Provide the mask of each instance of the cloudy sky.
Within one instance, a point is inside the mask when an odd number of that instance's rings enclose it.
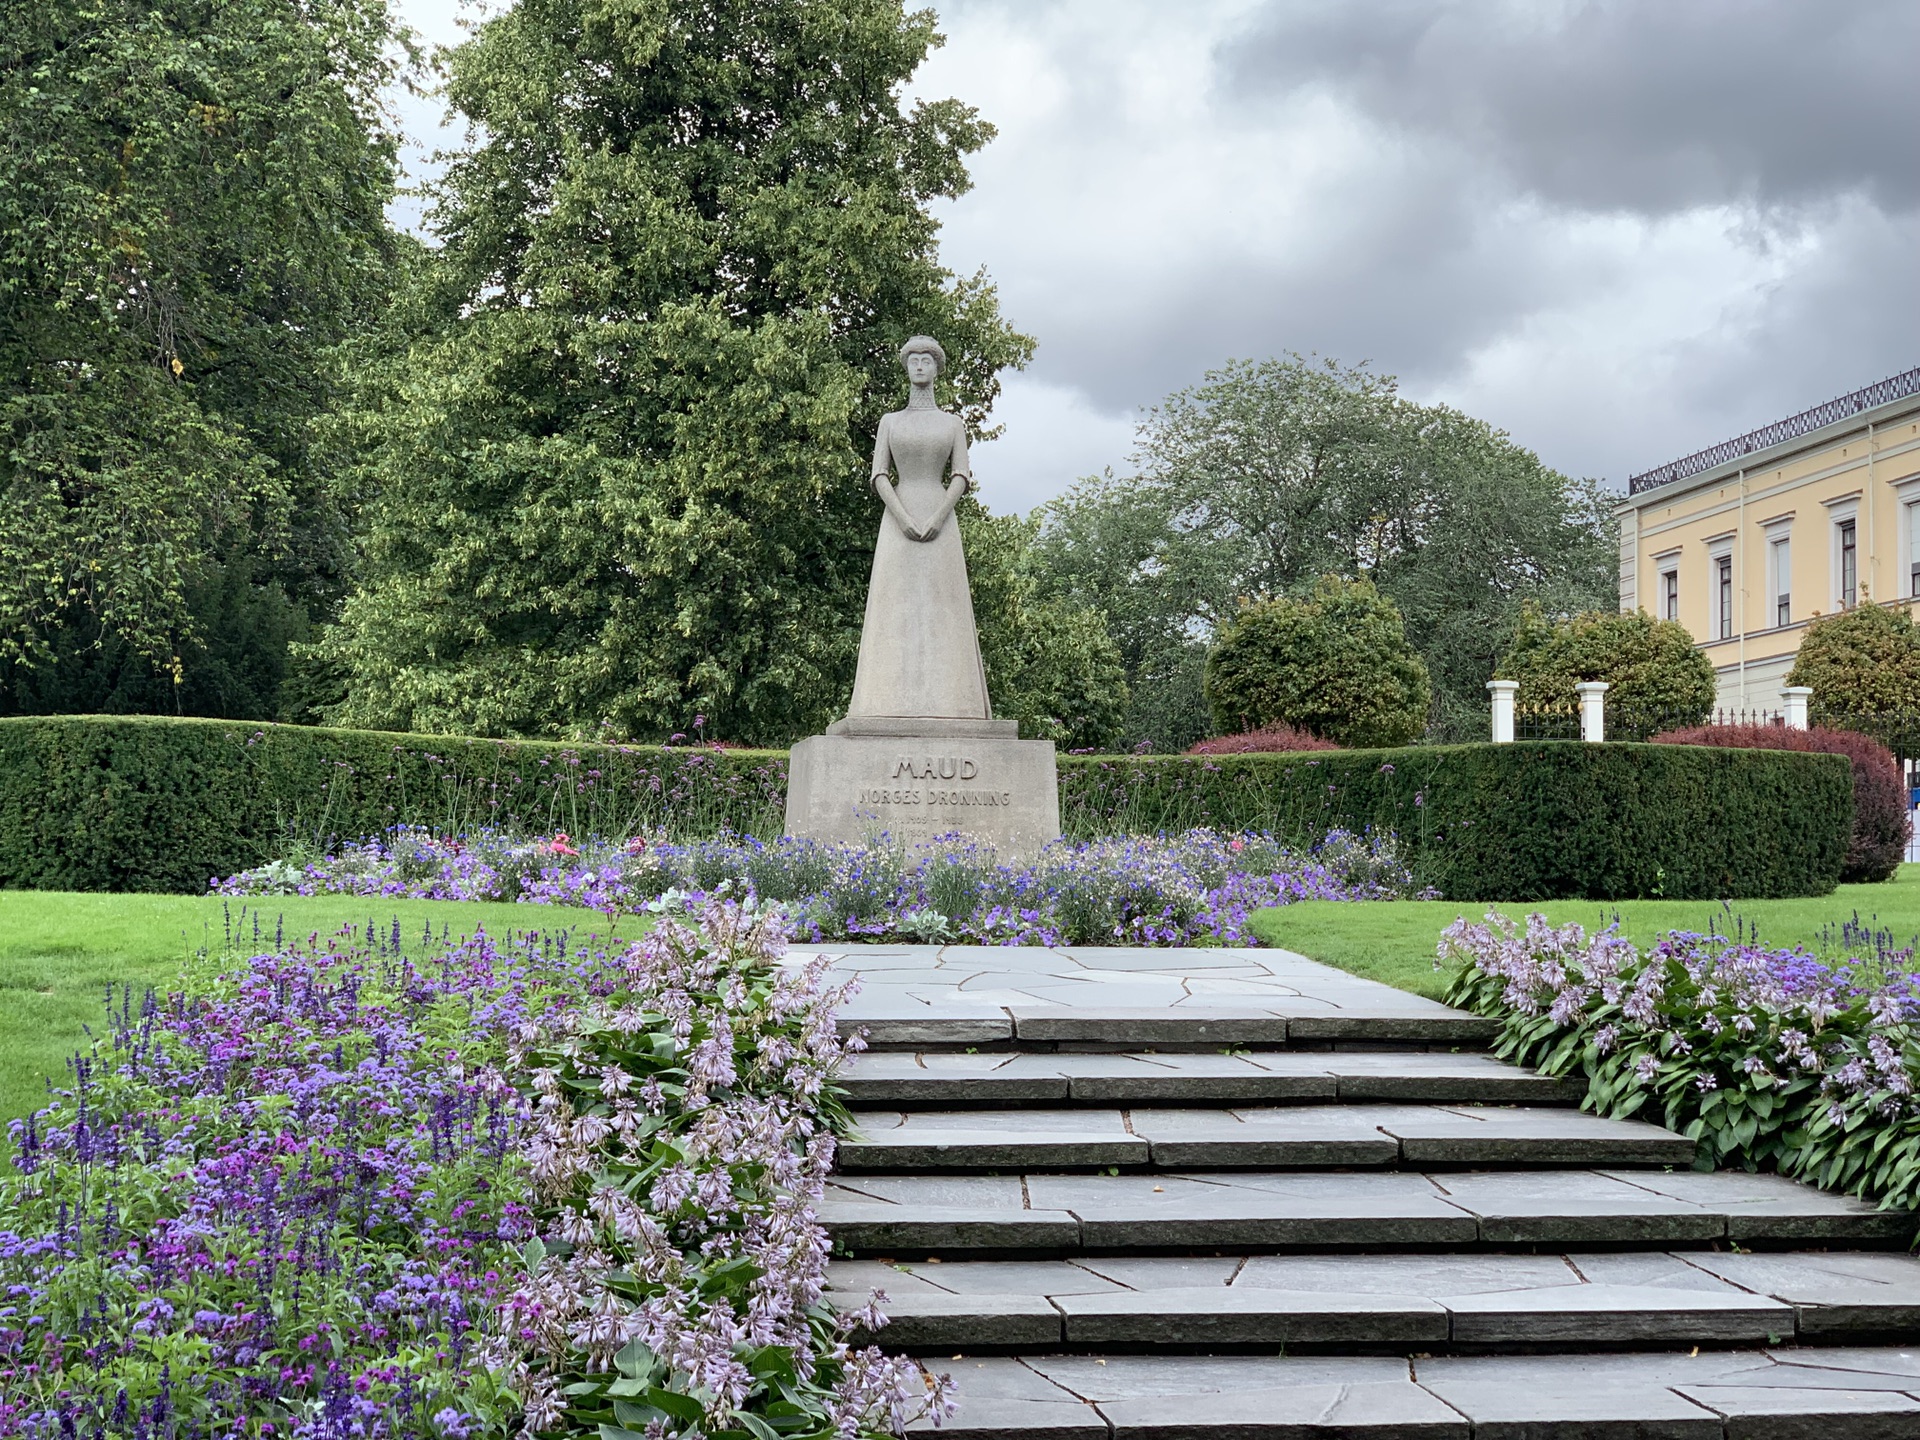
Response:
[[[935,6],[948,41],[915,78],[914,93],[965,99],[999,127],[999,139],[974,159],[975,190],[943,209],[945,260],[955,271],[990,270],[1011,319],[1040,341],[1032,368],[1009,378],[998,413],[1006,436],[975,453],[989,502],[1023,510],[1103,467],[1125,468],[1139,411],[1230,358],[1310,351],[1394,373],[1413,398],[1446,401],[1503,427],[1559,470],[1614,480],[1920,363],[1920,93],[1910,69],[1920,43],[1917,0],[942,0]],[[454,0],[400,0],[406,18],[431,39],[451,39]],[[426,137],[438,111],[406,105],[409,127]]]

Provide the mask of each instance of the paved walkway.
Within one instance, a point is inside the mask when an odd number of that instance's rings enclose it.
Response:
[[[1275,950],[1001,949],[954,946],[824,950],[865,985],[841,1023],[866,1027],[873,1045],[845,1080],[860,1118],[824,1212],[840,1252],[830,1283],[860,1301],[873,1286],[892,1297],[882,1343],[954,1376],[962,1402],[944,1435],[1062,1440],[1326,1440],[1454,1437],[1458,1440],[1764,1440],[1920,1438],[1920,1343],[1920,1294],[1920,1263],[1906,1254],[1916,1222],[1770,1176],[1693,1172],[1691,1142],[1653,1125],[1603,1120],[1574,1110],[1579,1092],[1480,1054],[1493,1028],[1481,1019]]]

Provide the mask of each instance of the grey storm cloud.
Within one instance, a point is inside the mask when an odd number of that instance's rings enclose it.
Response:
[[[1920,47],[1920,6],[1908,0],[1612,0],[1574,5],[1544,1],[1288,0],[1268,5],[1221,48],[1223,83],[1243,98],[1313,86],[1335,90],[1378,119],[1430,138],[1444,137],[1504,168],[1516,184],[1553,202],[1586,209],[1668,213],[1709,203],[1798,207],[1856,192],[1891,210],[1920,204],[1920,91],[1912,72]]]
[[[1000,127],[1000,138],[974,158],[975,190],[940,209],[945,260],[961,274],[985,266],[1011,320],[1040,341],[1032,370],[1009,376],[1000,414],[1008,430],[977,457],[995,503],[1021,509],[1108,465],[1125,468],[1136,412],[1233,358],[1311,351],[1397,374],[1412,397],[1451,402],[1508,430],[1561,471],[1619,479],[1920,362],[1920,0],[930,0],[950,41],[914,82],[917,95],[960,97]],[[408,20],[451,40],[459,0],[396,0]]]

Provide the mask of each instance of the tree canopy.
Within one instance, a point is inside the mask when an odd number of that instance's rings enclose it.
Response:
[[[0,7],[0,647],[0,710],[123,708],[271,716],[288,638],[341,593],[348,557],[344,524],[312,455],[313,422],[333,398],[327,355],[380,310],[401,248],[382,213],[393,191],[395,142],[377,97],[402,61],[384,0],[150,0],[12,0]]]
[[[1814,620],[1804,634],[1787,684],[1813,688],[1809,710],[1816,723],[1844,723],[1920,713],[1920,628],[1905,608],[1864,603]]]
[[[937,41],[930,12],[906,13],[899,0],[701,0],[616,6],[523,0],[451,53],[449,96],[478,139],[447,172],[432,215],[445,246],[421,272],[341,426],[351,441],[350,489],[364,498],[365,580],[316,652],[344,675],[347,696],[331,713],[343,723],[485,734],[659,736],[702,712],[722,737],[779,744],[818,729],[843,706],[850,685],[878,509],[863,468],[874,424],[905,395],[895,350],[912,333],[937,335],[953,360],[940,391],[978,434],[1004,367],[1023,362],[1031,345],[1003,323],[984,277],[957,280],[938,264],[930,202],[968,188],[964,159],[993,133],[969,108],[948,99],[901,108],[902,88]]]
[[[1700,725],[1712,710],[1717,688],[1713,665],[1694,644],[1690,632],[1678,622],[1659,620],[1643,611],[1594,610],[1555,621],[1534,604],[1526,605],[1497,671],[1499,677],[1520,682],[1515,701],[1522,706],[1571,708],[1577,702],[1576,682],[1605,681],[1609,733],[1642,737],[1655,731]]]
[[[1111,749],[1123,733],[1128,697],[1123,662],[1103,616],[1062,596],[1033,548],[1039,521],[1008,515],[993,515],[968,499],[959,509],[973,600],[989,693],[995,715],[1018,720],[1024,737],[1052,740],[1070,750]]]
[[[1129,734],[1164,749],[1184,747],[1209,725],[1201,683],[1209,640],[1247,598],[1300,594],[1325,574],[1368,579],[1397,606],[1444,707],[1477,713],[1503,640],[1529,597],[1562,611],[1599,604],[1615,584],[1606,502],[1593,483],[1563,477],[1495,428],[1450,408],[1406,401],[1389,375],[1298,356],[1232,363],[1166,400],[1141,426],[1133,474],[1086,479],[1043,511],[1042,549],[1074,597],[1106,614],[1125,659],[1133,696]]]

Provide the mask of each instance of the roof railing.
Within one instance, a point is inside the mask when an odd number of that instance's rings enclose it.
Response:
[[[1634,494],[1706,471],[1729,461],[1806,434],[1879,405],[1920,393],[1920,368],[1915,368],[1769,425],[1629,478],[1628,494]]]

